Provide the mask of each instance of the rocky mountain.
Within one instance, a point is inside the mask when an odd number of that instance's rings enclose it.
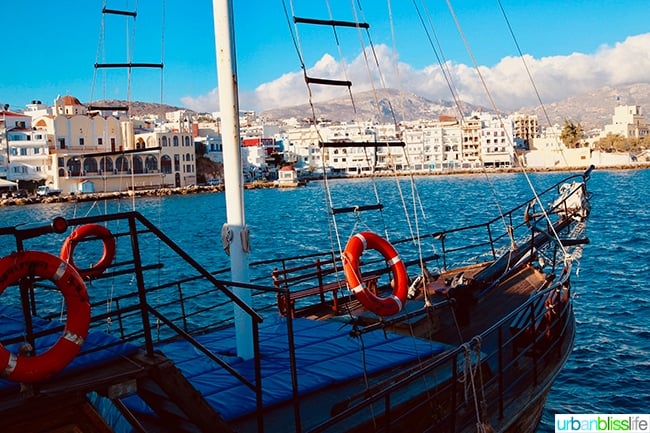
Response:
[[[130,115],[136,116],[155,115],[160,117],[165,115],[164,113],[180,110],[184,110],[193,111],[182,107],[178,107],[164,104],[135,101],[131,101],[130,104]],[[100,100],[92,103],[93,106],[127,106],[129,103],[124,100]]]
[[[351,105],[349,98],[334,99],[324,103],[314,104],[318,118],[336,121],[347,121],[359,119],[382,123],[389,123],[393,122],[392,112],[394,112],[397,121],[407,120],[408,121],[436,119],[441,115],[450,115],[457,116],[458,112],[455,104],[451,101],[433,101],[409,92],[405,92],[394,89],[384,89],[376,91],[377,97],[373,91],[360,92],[354,95],[354,101],[356,108],[356,115]],[[285,119],[294,117],[300,119],[312,117],[311,108],[307,103],[302,105],[275,109],[265,111],[259,114],[268,119]],[[462,107],[465,114],[469,114],[473,111],[489,111],[482,107],[462,102]]]
[[[545,105],[545,109],[551,124],[563,125],[565,118],[575,123],[581,123],[585,131],[596,128],[602,129],[604,125],[611,123],[614,108],[618,105],[637,105],[641,107],[642,113],[650,113],[650,83],[640,83],[623,86],[612,87],[608,86],[595,89],[579,95],[569,97],[563,100]],[[518,112],[538,114],[539,124],[545,126],[549,124],[541,107],[524,107]],[[646,116],[646,121],[650,121],[650,117]]]
[[[623,86],[605,86],[556,102],[545,104],[544,109],[538,106],[523,107],[515,111],[523,113],[536,114],[542,127],[550,124],[546,119],[547,114],[551,125],[556,124],[562,125],[565,119],[581,124],[586,131],[596,128],[602,129],[604,125],[610,123],[616,105],[640,105],[643,113],[650,113],[650,83],[639,83]],[[317,114],[320,118],[338,121],[347,121],[356,119],[371,120],[381,123],[393,123],[390,107],[396,113],[397,121],[406,120],[412,121],[425,119],[435,119],[441,115],[450,115],[457,116],[457,109],[452,101],[439,100],[433,101],[409,92],[404,92],[393,89],[378,90],[377,99],[372,91],[355,94],[355,102],[357,109],[356,117],[347,97],[316,104]],[[311,107],[307,104],[297,106],[281,108],[264,111],[258,114],[266,119],[311,118]],[[148,114],[161,116],[167,112],[186,109],[169,105],[131,101],[131,114],[138,116]],[[486,108],[462,102],[463,111],[468,114],[474,111],[492,111]],[[95,103],[97,105],[126,105],[125,101],[106,100]],[[377,103],[381,109],[376,109]],[[646,119],[650,121],[650,114]]]
[[[544,109],[540,107],[521,107],[518,112],[538,115],[540,125],[545,126],[549,125],[545,115],[548,115],[551,125],[556,124],[562,125],[565,119],[582,124],[585,130],[597,128],[601,129],[611,121],[615,106],[620,104],[641,106],[643,113],[646,109],[650,114],[650,83],[641,83],[614,87],[608,86],[594,89],[583,94],[569,97],[561,101],[545,104]],[[434,119],[443,114],[457,115],[457,110],[452,101],[433,101],[408,92],[402,92],[392,89],[380,91],[379,101],[381,116],[377,114],[375,98],[372,92],[365,92],[354,96],[358,114],[355,118],[348,99],[338,99],[316,105],[318,117],[345,122],[357,118],[374,120],[380,122],[393,122],[389,108],[391,104],[396,113],[400,113],[397,117],[397,121],[404,120]],[[311,118],[311,110],[308,104],[298,106],[269,110],[260,114],[267,118],[273,119],[292,118]],[[490,112],[490,109],[465,103],[461,103],[465,114],[475,111]]]

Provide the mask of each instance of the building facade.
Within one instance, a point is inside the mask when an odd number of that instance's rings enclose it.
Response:
[[[615,107],[614,115],[612,117],[612,123],[605,126],[602,136],[606,136],[608,134],[620,135],[626,138],[632,138],[643,139],[649,132],[649,128],[641,111],[640,106],[627,106],[621,105]]]
[[[66,96],[55,99],[53,114],[38,117],[33,120],[34,129],[47,136],[49,164],[44,183],[65,193],[111,192],[164,187],[182,187],[196,183],[194,140],[190,132],[180,132],[162,127],[147,129],[134,120],[87,111],[85,106],[72,96]]]

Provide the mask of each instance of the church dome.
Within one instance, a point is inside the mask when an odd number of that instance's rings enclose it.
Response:
[[[75,97],[70,95],[66,95],[61,98],[64,105],[68,106],[73,105],[82,105],[80,101]]]

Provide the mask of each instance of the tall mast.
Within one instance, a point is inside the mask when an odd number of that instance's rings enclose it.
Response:
[[[231,277],[234,282],[249,283],[249,263],[248,232],[245,221],[240,140],[240,133],[235,44],[232,0],[213,0],[214,29],[215,33],[217,68],[223,150],[224,180],[227,215],[227,221],[222,230],[222,237],[226,242],[226,247],[229,251],[231,263]],[[244,359],[251,359],[253,355],[253,339],[251,318],[235,304],[234,314],[237,339],[237,354]],[[247,304],[251,305],[251,292],[247,289],[235,288],[235,294]]]

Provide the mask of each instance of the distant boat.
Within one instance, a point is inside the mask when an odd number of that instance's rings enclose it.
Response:
[[[364,215],[385,209],[370,193],[349,199],[342,207],[328,202],[331,217],[351,216],[353,221],[364,221],[338,249],[248,264],[248,229],[244,221],[241,176],[238,148],[237,95],[222,95],[233,112],[222,112],[222,125],[234,139],[224,156],[228,219],[221,232],[224,249],[232,257],[229,269],[208,271],[139,212],[22,222],[0,229],[2,240],[15,242],[16,252],[0,259],[0,362],[4,378],[0,382],[0,427],[3,432],[47,431],[230,432],[426,432],[535,432],[550,387],[572,351],[576,327],[571,298],[572,264],[588,241],[584,234],[590,211],[587,183],[593,166],[582,173],[572,174],[492,218],[460,228],[411,231],[407,238],[389,241],[385,232],[368,228]],[[231,2],[215,0],[214,8],[220,67],[221,89],[237,90],[232,57]],[[404,147],[399,140],[373,143],[373,147]],[[399,222],[406,232],[420,223],[415,218]],[[57,245],[56,251],[42,252],[43,245]],[[271,232],[268,243],[280,241]],[[338,144],[320,142],[322,149]],[[335,23],[359,27],[360,23]]]

